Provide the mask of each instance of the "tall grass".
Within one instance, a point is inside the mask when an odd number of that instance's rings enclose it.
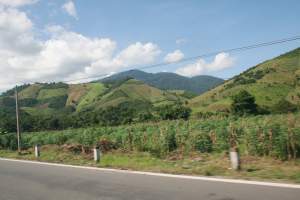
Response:
[[[246,117],[237,118],[233,117],[219,118],[213,118],[202,120],[176,121],[164,121],[156,123],[144,123],[112,127],[95,127],[83,129],[73,129],[61,131],[55,131],[28,133],[23,134],[22,139],[23,148],[31,147],[35,144],[45,145],[48,144],[55,144],[59,145],[68,144],[78,144],[85,148],[90,148],[95,145],[105,145],[109,144],[111,148],[120,149],[127,151],[149,152],[159,157],[164,157],[174,151],[186,155],[194,151],[198,151],[206,153],[217,152],[227,152],[232,146],[232,139],[242,154],[261,156],[267,156],[282,159],[295,159],[299,157],[300,143],[300,114],[288,114],[286,115],[277,115]],[[15,134],[0,134],[0,148],[16,149],[16,141]]]

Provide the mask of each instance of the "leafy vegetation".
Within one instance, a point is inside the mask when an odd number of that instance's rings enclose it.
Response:
[[[168,120],[183,119],[188,120],[190,116],[191,110],[190,108],[184,106],[180,103],[178,103],[174,105],[168,105],[162,106],[158,108],[160,117],[163,120]]]
[[[241,91],[232,97],[232,102],[233,100],[232,107],[232,112],[238,115],[252,114],[256,114],[257,112],[257,106],[255,102],[255,97],[253,96],[248,92],[244,90]]]
[[[196,120],[180,121],[167,121],[142,123],[130,125],[97,127],[81,129],[74,129],[59,131],[29,133],[23,134],[23,147],[28,148],[38,143],[42,145],[53,144],[59,145],[66,144],[78,144],[90,148],[99,143],[107,140],[115,149],[144,152],[148,152],[157,157],[164,157],[175,151],[182,155],[186,155],[192,152],[214,153],[228,152],[230,148],[230,136],[235,133],[236,143],[242,155],[263,156],[267,156],[284,160],[296,159],[299,158],[300,142],[300,115],[287,114],[285,115],[259,116],[234,118],[213,117],[209,119],[200,121]],[[1,137],[1,148],[15,149],[16,145],[15,134],[4,133]]]

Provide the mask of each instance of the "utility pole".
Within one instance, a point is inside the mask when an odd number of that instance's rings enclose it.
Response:
[[[18,96],[17,85],[15,88],[15,92],[16,108],[16,117],[17,133],[17,138],[18,152],[20,155],[21,151],[21,138],[19,119],[19,109],[18,100]]]

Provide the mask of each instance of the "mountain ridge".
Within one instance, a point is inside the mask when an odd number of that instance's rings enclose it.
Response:
[[[136,70],[130,70],[116,74],[106,78],[99,80],[99,81],[104,83],[107,82],[125,79],[130,77],[144,82],[154,87],[165,90],[183,90],[195,93],[200,94],[220,84],[224,81],[223,79],[207,75],[201,75],[189,78],[184,76],[179,75],[175,73],[167,72],[150,73],[134,69]]]

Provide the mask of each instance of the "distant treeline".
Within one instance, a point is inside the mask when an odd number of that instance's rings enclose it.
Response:
[[[172,105],[164,105],[155,108],[147,102],[139,101],[135,101],[131,102],[126,102],[122,103],[117,106],[114,106],[103,109],[92,110],[84,110],[80,112],[74,112],[71,107],[62,108],[59,113],[49,114],[45,115],[41,114],[37,115],[30,115],[23,111],[20,112],[20,122],[22,131],[30,132],[34,131],[51,130],[61,130],[69,128],[76,128],[94,126],[96,125],[101,126],[113,126],[125,124],[129,124],[139,122],[169,120],[182,119],[187,120],[190,116],[192,110],[179,102]],[[14,107],[12,106],[0,109],[0,129],[3,132],[16,132],[16,120]]]

